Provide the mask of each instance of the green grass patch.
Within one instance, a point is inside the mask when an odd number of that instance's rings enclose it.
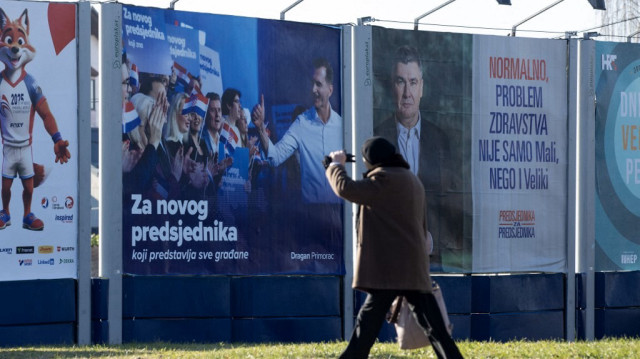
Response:
[[[213,358],[236,359],[268,359],[299,358],[303,359],[318,358],[336,358],[346,346],[346,342],[330,342],[324,343],[290,344],[275,343],[263,344],[234,344],[230,343],[206,344],[143,343],[112,346],[104,345],[82,346],[41,346],[0,349],[0,358],[30,359],[35,358],[45,359],[54,358],[111,358],[134,359],[146,358],[159,359],[190,359]],[[621,358],[640,358],[640,339],[621,339],[607,339],[590,342],[581,341],[569,343],[562,341],[516,341],[503,343],[462,341],[457,343],[465,358]],[[376,343],[372,349],[369,359],[417,358],[437,358],[430,347],[408,351],[399,349],[395,343]]]

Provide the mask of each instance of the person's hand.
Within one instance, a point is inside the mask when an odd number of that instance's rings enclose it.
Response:
[[[184,157],[182,169],[184,174],[188,174],[193,172],[194,170],[195,172],[195,166],[196,162],[190,158],[191,154],[193,150],[193,147],[190,147]]]
[[[171,172],[174,177],[179,182],[183,171],[184,159],[184,154],[183,147],[180,147],[171,162]]]
[[[344,150],[340,150],[338,151],[334,151],[330,153],[329,157],[330,157],[332,162],[337,162],[344,166],[346,162],[347,157],[345,152]]]
[[[135,166],[138,162],[142,155],[142,151],[140,149],[132,150],[129,149],[130,145],[130,141],[123,141],[122,150],[122,159],[123,173],[127,173],[131,171]]]
[[[71,157],[70,152],[67,147],[69,146],[69,142],[66,140],[60,139],[54,144],[55,162],[60,164],[67,163],[70,158]]]
[[[202,163],[196,163],[194,171],[189,174],[190,184],[194,187],[198,189],[202,189],[207,186],[208,182],[208,177],[206,172]]]
[[[226,158],[219,162],[218,165],[221,171],[227,170],[225,169],[229,167],[233,164],[233,158],[231,157],[226,157]]]
[[[157,148],[161,140],[162,133],[162,129],[166,120],[166,116],[168,105],[166,98],[166,94],[164,92],[160,92],[158,95],[150,113],[148,127],[149,125],[149,143]]]
[[[215,177],[220,172],[220,168],[217,162],[217,156],[213,156],[208,162],[207,160],[207,169],[211,177]]]
[[[265,114],[264,113],[264,95],[261,95],[261,99],[260,103],[255,105],[252,111],[251,119],[254,125],[261,131],[263,130]]]
[[[250,140],[250,150],[249,154],[250,158],[252,158],[256,155],[258,155],[260,151],[259,151],[258,147],[253,144],[252,145]]]
[[[177,80],[177,73],[176,69],[172,66],[171,67],[171,74],[169,80],[169,84],[174,86]]]

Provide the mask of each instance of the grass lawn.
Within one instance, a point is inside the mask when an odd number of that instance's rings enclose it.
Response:
[[[138,359],[142,358],[173,359],[183,358],[268,359],[297,358],[336,358],[346,346],[346,342],[330,342],[326,343],[290,344],[273,343],[269,344],[231,344],[227,343],[211,344],[187,344],[153,343],[128,344],[117,346],[96,345],[83,347],[69,346],[56,346],[0,348],[0,358],[17,358],[21,359],[46,358],[117,358]],[[466,341],[457,343],[465,358],[618,358],[640,358],[640,338],[624,339],[607,339],[590,342],[579,341],[571,343],[555,341],[544,341],[536,342],[518,341],[502,343],[490,342],[472,342]],[[395,343],[375,343],[369,358],[376,359],[411,358],[437,358],[430,347],[410,351],[400,350]]]

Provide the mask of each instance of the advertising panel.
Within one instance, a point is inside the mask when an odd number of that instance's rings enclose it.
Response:
[[[1,1],[0,8],[2,39],[0,46],[2,69],[0,80],[0,124],[2,136],[2,211],[0,215],[0,280],[11,280],[73,278],[77,277],[77,172],[77,82],[76,5],[72,4],[17,1]]]
[[[566,129],[567,125],[566,88],[566,43],[561,41],[504,38],[458,34],[392,30],[373,27],[371,39],[359,39],[372,47],[373,95],[371,101],[373,109],[373,133],[391,140],[423,183],[428,203],[428,227],[435,244],[430,259],[432,272],[564,271],[566,248]],[[369,74],[356,76],[356,84],[368,85]]]
[[[638,258],[640,251],[640,240],[638,236],[640,223],[640,152],[639,136],[640,102],[640,48],[638,44],[624,43],[596,42],[595,60],[596,82],[595,167],[596,177],[595,221],[596,247],[595,271],[622,270],[640,270]]]
[[[564,270],[566,261],[567,142],[567,101],[566,42],[562,40],[551,40],[474,36],[474,43],[472,167],[474,214],[473,268],[475,272],[493,272],[534,271],[560,272]]]
[[[332,192],[325,177],[322,162],[324,156],[343,147],[343,126],[341,114],[341,78],[340,29],[325,26],[127,6],[123,6],[123,267],[127,274],[221,274],[244,275],[269,274],[344,274],[342,203]]]

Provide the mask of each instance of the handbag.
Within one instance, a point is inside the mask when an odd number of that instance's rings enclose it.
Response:
[[[387,322],[393,323],[395,327],[397,335],[399,347],[402,349],[416,349],[430,345],[430,341],[422,328],[418,324],[409,307],[405,297],[399,296],[393,302],[391,308],[391,314]],[[442,315],[442,319],[450,336],[452,334],[453,326],[450,322],[441,290],[438,284],[432,280],[432,291]]]

